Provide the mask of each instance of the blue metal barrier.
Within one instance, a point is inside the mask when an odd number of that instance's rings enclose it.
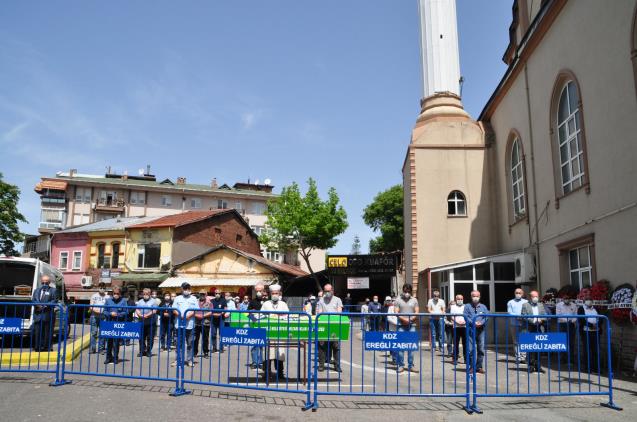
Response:
[[[472,387],[472,409],[478,413],[482,413],[477,403],[479,398],[498,397],[573,396],[608,396],[608,402],[600,405],[617,410],[622,410],[613,401],[613,379],[610,344],[611,330],[608,318],[602,315],[537,315],[479,314],[469,323],[471,371],[474,381]],[[601,338],[602,326],[605,326],[608,385],[602,383],[603,364]],[[475,323],[478,317],[487,319],[485,326],[477,327]],[[476,339],[479,343],[476,349]]]
[[[313,411],[318,408],[320,395],[357,396],[425,397],[464,398],[464,409],[469,413],[473,413],[469,398],[471,381],[469,372],[459,365],[459,346],[462,338],[464,361],[468,358],[463,316],[448,314],[435,315],[427,314],[382,314],[382,324],[366,324],[365,320],[370,314],[350,313],[321,313],[314,321],[314,339],[316,352],[313,357],[314,365]],[[426,348],[423,342],[429,338],[426,328],[432,319],[443,326],[444,321],[448,320],[449,329],[441,331],[442,350],[436,351],[430,346]],[[349,336],[345,339],[333,336],[335,323],[341,330],[344,324],[350,329]]]
[[[175,327],[175,321],[181,321],[181,316],[178,310],[171,308],[127,306],[117,306],[74,304],[68,306],[68,312],[77,314],[81,322],[73,325],[70,333],[76,339],[90,335],[90,345],[87,351],[73,341],[70,353],[78,356],[69,363],[61,361],[61,378],[64,382],[66,374],[153,380],[175,382],[175,390],[170,394],[177,395],[184,393],[180,388],[180,380],[183,368],[179,353],[172,353],[173,346],[169,344],[165,351],[155,343],[155,338],[161,328],[157,323],[158,318],[166,312],[172,316],[168,321],[167,334],[169,339],[175,333],[175,347],[181,347],[180,330]],[[64,342],[64,355],[66,355],[69,345]]]
[[[190,317],[195,319],[194,327],[189,330],[183,329],[182,337],[188,345],[184,371],[184,375],[181,380],[181,389],[185,391],[185,384],[196,384],[222,387],[271,391],[304,394],[306,398],[305,408],[311,408],[310,386],[311,366],[312,328],[311,317],[303,312],[252,311],[225,310],[216,317],[213,309],[199,309],[185,310],[184,318]]]
[[[9,302],[1,302],[0,307],[0,372],[28,372],[55,373],[55,381],[50,384],[53,386],[61,385],[60,360],[62,346],[65,342],[66,315],[61,304],[53,303]],[[51,362],[51,352],[55,353],[55,363]],[[57,340],[54,344],[53,340],[57,335]]]

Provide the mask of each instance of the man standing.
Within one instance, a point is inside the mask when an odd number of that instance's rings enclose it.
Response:
[[[127,299],[122,296],[122,292],[120,287],[113,287],[112,298],[110,297],[105,301],[107,318],[110,321],[125,322],[129,314],[127,307]],[[108,338],[107,345],[106,358],[103,364],[119,364],[119,351],[122,340],[118,338]]]
[[[262,375],[266,382],[271,379],[285,380],[284,368],[285,354],[285,347],[278,347],[278,342],[274,345],[269,347],[266,360],[264,362],[263,373]],[[271,299],[263,303],[260,311],[277,312],[289,312],[289,308],[285,302],[281,300],[281,285],[274,284],[269,287]],[[289,323],[289,314],[268,313],[265,317],[272,318],[278,318],[286,321],[283,323]],[[271,366],[270,362],[274,362],[275,372],[271,371]]]
[[[207,310],[207,312],[195,312],[194,351],[195,356],[199,354],[199,341],[202,340],[202,353],[204,358],[209,358],[209,338],[212,312],[211,314],[210,310],[212,306],[211,302],[206,301],[205,293],[199,293],[199,308]]]
[[[199,309],[198,299],[191,294],[191,287],[189,283],[185,282],[181,284],[182,294],[176,297],[173,303],[173,312],[175,320],[175,330],[179,329],[183,327],[183,337],[184,342],[177,344],[177,361],[171,363],[171,366],[176,366],[179,359],[185,359],[185,366],[194,366],[193,334],[194,322],[193,317],[195,312],[191,309]],[[184,356],[184,351],[187,354]]]
[[[577,335],[576,330],[577,318],[568,318],[562,317],[568,315],[577,315],[577,306],[569,296],[565,296],[556,306],[556,315],[558,315],[558,331],[563,332],[567,334],[568,353],[561,353],[560,360],[563,363],[574,363],[576,347],[577,347],[575,340]]]
[[[143,288],[142,297],[136,304],[137,308],[135,311],[136,318],[142,323],[142,335],[139,341],[139,350],[137,356],[138,357],[146,356],[151,358],[156,325],[155,322],[155,318],[156,310],[151,308],[156,307],[156,301],[151,296],[151,290],[147,288]]]
[[[249,308],[250,301],[248,296],[246,294],[243,298],[242,302],[239,305],[239,310],[242,311],[247,311]]]
[[[211,332],[212,330],[212,342],[213,348],[212,353],[224,353],[223,343],[218,347],[217,338],[221,344],[220,331],[221,327],[223,327],[224,317],[224,312],[219,312],[227,309],[228,305],[226,299],[222,297],[219,289],[215,289],[214,293],[215,293],[213,300],[211,302],[211,309],[213,310],[212,317]]]
[[[51,350],[51,343],[52,339],[51,335],[52,328],[55,323],[55,304],[57,301],[57,290],[50,286],[50,278],[47,274],[41,277],[41,286],[34,291],[32,298],[32,302],[39,304],[34,307],[33,324],[33,332],[34,340],[32,344],[35,351],[43,352]]]
[[[255,293],[255,297],[250,303],[248,307],[248,311],[260,311],[264,302],[265,303],[264,285],[260,282],[255,285],[254,289]],[[250,351],[251,353],[251,363],[250,367],[253,369],[257,369],[261,365],[262,361],[262,348],[258,346],[252,346]],[[251,320],[255,322],[257,318],[254,312],[249,314],[250,321]]]
[[[440,294],[439,290],[435,289],[433,291],[433,297],[428,302],[427,307],[428,313],[432,315],[430,318],[431,342],[431,346],[432,350],[436,351],[436,343],[438,343],[438,350],[444,353],[444,335],[443,316],[445,312],[445,306],[444,301],[440,299]]]
[[[456,295],[455,303],[450,306],[451,319],[453,322],[452,326],[454,343],[453,356],[453,363],[457,364],[459,357],[461,357],[467,353],[466,332],[466,323],[464,315],[465,306],[463,296],[459,294]],[[459,350],[460,341],[462,338],[463,355],[460,355]]]
[[[524,316],[534,316],[531,318],[525,318],[526,327],[530,333],[542,333],[545,331],[544,324],[546,320],[545,318],[536,317],[539,315],[546,315],[546,311],[543,304],[539,302],[539,293],[535,290],[530,292],[530,303],[526,303],[523,305],[521,315]],[[540,352],[529,352],[527,355],[527,364],[530,372],[539,372],[544,373],[545,371],[540,366],[540,359],[539,361]]]
[[[602,333],[602,328],[598,314],[590,298],[586,298],[584,302],[584,306],[578,309],[578,315],[586,315],[586,318],[580,319],[580,334],[582,349],[587,351],[587,355],[582,357],[583,361],[581,364],[583,368],[588,370],[589,373],[594,372],[599,373],[601,369],[599,358],[600,337]]]
[[[331,355],[333,355],[334,369],[337,372],[342,372],[340,364],[340,341],[319,341],[318,351],[320,356],[318,358],[319,362],[318,371],[325,371],[326,356],[328,364],[331,359]],[[323,288],[323,298],[321,298],[317,304],[317,318],[320,318],[320,313],[341,313],[343,310],[343,305],[341,299],[333,295],[333,288],[331,284],[326,284]]]
[[[377,295],[374,295],[373,298],[372,303],[369,304],[368,308],[370,316],[369,318],[370,322],[370,331],[379,331],[380,327],[381,315],[380,315],[382,307],[380,303]]]
[[[370,302],[369,298],[366,298],[365,301],[361,307],[362,321],[362,327],[363,331],[366,331],[370,329],[369,325],[369,306]]]
[[[172,330],[171,326],[172,320],[172,310],[167,308],[172,308],[172,301],[170,293],[165,293],[163,301],[160,305],[163,309],[160,310],[160,346],[162,351],[165,351],[171,348],[172,342]]]
[[[345,299],[343,300],[344,308],[345,312],[354,312],[353,307],[352,309],[353,302],[351,296],[352,295],[348,292],[346,295]]]
[[[394,307],[398,309],[396,311],[398,314],[398,332],[416,332],[415,322],[416,324],[417,315],[413,315],[419,313],[419,305],[417,299],[412,296],[413,289],[411,284],[404,284],[402,290],[402,295],[395,300]],[[397,362],[397,372],[401,373],[405,371],[404,362],[404,351],[397,351],[395,355]],[[408,357],[408,362],[407,371],[417,373],[418,371],[414,365],[414,352],[411,350],[407,351]]]
[[[98,352],[101,353],[105,351],[105,343],[101,337],[98,341],[100,323],[104,318],[106,314],[104,312],[104,306],[109,296],[106,294],[104,282],[100,282],[98,285],[98,292],[93,294],[90,299],[90,303],[91,307],[89,308],[90,316],[91,335],[90,338],[90,353],[93,354]]]
[[[475,369],[477,373],[484,374],[483,363],[485,352],[485,333],[484,328],[489,318],[483,315],[488,313],[488,310],[484,304],[480,303],[480,292],[476,290],[471,292],[471,303],[464,307],[464,317],[466,324],[469,329],[466,334],[469,336],[469,357],[471,361],[467,363],[467,367],[470,371],[472,365],[475,363]]]
[[[524,331],[526,323],[523,319],[517,318],[507,318],[509,325],[509,333],[513,347],[515,348],[516,361],[522,364],[525,360],[525,354],[520,351],[518,343],[518,337],[520,333]],[[524,297],[524,291],[520,288],[516,288],[514,292],[514,298],[508,301],[507,306],[507,310],[508,314],[517,316],[518,318],[521,314],[523,305],[528,302]]]

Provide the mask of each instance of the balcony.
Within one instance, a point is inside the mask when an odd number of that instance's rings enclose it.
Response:
[[[101,212],[124,213],[126,204],[123,199],[113,198],[100,198],[95,204],[93,209],[97,212]]]
[[[40,222],[38,227],[40,231],[59,230],[64,228],[63,222],[60,222],[47,221],[43,222]]]

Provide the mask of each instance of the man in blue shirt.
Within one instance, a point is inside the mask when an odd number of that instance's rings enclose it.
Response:
[[[139,308],[135,310],[135,315],[140,322],[142,322],[142,334],[139,343],[139,348],[138,357],[146,356],[149,357],[152,355],[152,351],[156,325],[154,317],[157,311],[154,309],[143,309],[146,308],[152,308],[156,307],[156,301],[151,296],[151,290],[148,288],[144,288],[142,298],[135,305]]]
[[[185,341],[186,352],[185,361],[186,366],[194,366],[194,352],[193,347],[194,311],[191,309],[199,309],[198,299],[193,295],[191,295],[191,287],[189,283],[185,282],[181,285],[182,294],[176,297],[172,306],[174,310],[175,320],[175,329],[179,329],[183,327],[183,337]],[[176,366],[178,361],[184,358],[184,343],[177,345],[177,361],[173,362],[170,366]]]
[[[525,353],[520,352],[518,342],[518,336],[523,328],[523,321],[519,318],[508,318],[509,330],[509,334],[512,340],[511,341],[515,349],[515,353],[517,362],[521,363],[525,361]],[[507,312],[511,315],[520,316],[522,311],[523,305],[529,302],[524,297],[524,291],[520,288],[516,288],[514,292],[515,297],[507,303]]]
[[[127,318],[129,310],[127,308],[127,299],[122,297],[121,291],[121,287],[113,287],[112,296],[107,299],[105,303],[105,309],[107,320],[112,321],[124,322]],[[103,364],[119,364],[119,351],[122,340],[115,338],[108,338],[107,345],[106,358]]]
[[[489,313],[485,305],[480,303],[480,292],[476,290],[471,292],[471,303],[464,306],[464,316],[466,324],[469,329],[467,333],[468,337],[470,363],[466,367],[470,369],[471,365],[475,362],[475,369],[477,373],[484,374],[483,363],[485,352],[485,335],[484,328],[489,318],[483,315]],[[477,350],[477,358],[476,355],[476,348]]]

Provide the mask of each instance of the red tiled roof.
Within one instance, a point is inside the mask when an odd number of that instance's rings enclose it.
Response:
[[[210,218],[210,217],[233,212],[235,211],[231,209],[217,209],[219,210],[197,211],[190,211],[183,213],[175,214],[157,218],[157,219],[141,224],[129,226],[128,229],[147,228],[172,227],[177,227],[189,224]]]

